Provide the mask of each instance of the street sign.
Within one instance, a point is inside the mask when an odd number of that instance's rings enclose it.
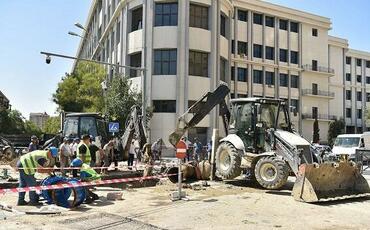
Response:
[[[109,132],[113,133],[117,133],[119,130],[119,123],[117,122],[109,122],[108,126],[109,130]]]
[[[184,141],[180,140],[176,145],[176,157],[180,159],[182,159],[186,158],[186,143]]]

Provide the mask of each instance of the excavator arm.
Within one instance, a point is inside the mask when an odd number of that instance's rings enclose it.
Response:
[[[123,154],[124,156],[128,156],[128,152],[130,147],[131,142],[133,138],[137,138],[138,139],[140,144],[141,149],[143,145],[147,143],[147,135],[144,122],[143,117],[141,113],[141,108],[136,105],[131,108],[130,114],[126,121],[126,128],[124,133],[121,138],[121,143],[123,150]]]
[[[204,95],[197,101],[182,115],[178,118],[176,131],[172,133],[169,137],[169,142],[174,146],[175,146],[188,129],[195,127],[212,109],[218,105],[220,105],[220,115],[222,115],[224,126],[227,133],[228,121],[230,118],[230,113],[228,109],[227,105],[225,101],[225,97],[229,94],[230,90],[225,83],[221,83],[213,92],[209,92]],[[188,120],[188,115],[189,113],[194,115]]]

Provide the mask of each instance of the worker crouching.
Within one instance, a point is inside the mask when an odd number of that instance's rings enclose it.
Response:
[[[58,155],[58,149],[54,147],[51,147],[47,150],[38,150],[30,152],[22,156],[17,163],[17,167],[19,171],[19,188],[22,188],[36,186],[36,180],[35,176],[34,176],[36,172],[45,173],[49,173],[52,171],[49,169],[44,169],[45,167],[49,167],[53,164],[50,162],[55,162],[54,160]],[[22,205],[43,205],[39,201],[39,197],[35,191],[29,191],[29,197],[30,201],[29,203],[25,201],[25,192],[19,192],[19,196],[17,205],[21,206]]]
[[[83,182],[88,182],[98,180],[102,179],[101,178],[101,176],[92,168],[87,164],[82,162],[82,160],[78,158],[75,158],[71,163],[71,167],[79,167],[80,169],[80,180]],[[99,196],[91,191],[89,187],[86,187],[86,196],[85,203],[91,203],[95,200],[99,200]]]

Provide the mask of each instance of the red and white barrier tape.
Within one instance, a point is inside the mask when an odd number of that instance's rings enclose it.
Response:
[[[178,174],[164,174],[166,175],[148,176],[144,177],[124,178],[118,179],[100,180],[88,182],[78,182],[71,184],[73,183],[65,183],[52,185],[42,186],[35,186],[20,188],[16,188],[0,189],[0,194],[4,194],[8,192],[14,193],[23,192],[36,191],[47,190],[62,189],[76,187],[82,187],[91,186],[102,185],[120,183],[124,183],[137,181],[155,179],[163,178],[165,177],[177,175]]]

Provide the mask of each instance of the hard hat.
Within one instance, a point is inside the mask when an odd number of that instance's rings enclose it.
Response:
[[[55,147],[50,147],[49,150],[51,153],[52,157],[57,157],[58,155],[58,149]]]
[[[71,162],[71,167],[78,167],[82,166],[83,163],[81,159],[77,158],[75,159]]]

